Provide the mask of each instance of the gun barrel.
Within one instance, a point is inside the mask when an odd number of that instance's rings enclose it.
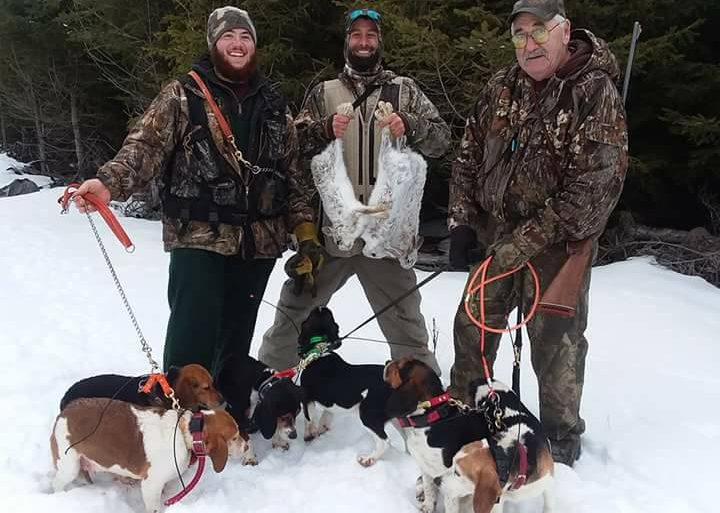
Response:
[[[636,45],[642,31],[642,27],[638,21],[635,21],[632,36],[628,59],[624,76],[624,81],[622,93],[622,99],[623,105],[625,105],[629,87],[629,83],[636,49]]]

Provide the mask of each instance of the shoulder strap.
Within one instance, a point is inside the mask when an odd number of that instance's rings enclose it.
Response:
[[[353,110],[357,109],[357,108],[363,104],[372,93],[382,86],[379,84],[373,84],[367,86],[364,92],[354,100],[352,104]]]
[[[188,73],[189,75],[195,82],[202,92],[206,99],[217,120],[226,141],[234,147],[235,146],[234,139],[230,126],[222,113],[209,89],[198,73],[193,70]]]

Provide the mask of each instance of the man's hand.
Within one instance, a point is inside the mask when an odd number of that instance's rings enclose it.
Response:
[[[287,275],[294,280],[294,291],[295,295],[300,295],[305,287],[309,287],[312,297],[316,297],[317,293],[317,275],[323,266],[327,256],[325,249],[316,240],[307,240],[299,244],[298,252],[287,261],[285,265],[285,270]]]
[[[347,130],[349,124],[352,119],[350,116],[346,116],[341,114],[334,114],[332,121],[332,127],[335,138],[339,139],[343,138]]]
[[[474,251],[477,246],[477,238],[475,230],[468,226],[464,225],[460,225],[452,229],[450,233],[450,244],[449,257],[450,265],[452,270],[467,271],[470,265],[474,261],[473,252],[477,255],[479,251]]]
[[[81,213],[92,212],[96,211],[97,209],[94,205],[83,198],[83,195],[87,193],[91,193],[100,199],[104,204],[108,204],[111,199],[111,195],[110,190],[97,178],[84,181],[77,190],[74,197],[74,202],[78,209]]]
[[[406,130],[405,124],[402,118],[396,113],[392,113],[381,120],[379,124],[381,128],[388,127],[393,137],[398,138],[404,135]]]

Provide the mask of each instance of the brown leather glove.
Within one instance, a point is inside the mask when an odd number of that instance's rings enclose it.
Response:
[[[295,230],[295,234],[299,245],[297,253],[288,260],[285,265],[285,272],[294,282],[294,288],[293,292],[297,295],[301,294],[303,289],[306,285],[310,287],[312,297],[317,296],[317,275],[324,264],[328,254],[319,242],[315,225],[309,222],[299,224]]]

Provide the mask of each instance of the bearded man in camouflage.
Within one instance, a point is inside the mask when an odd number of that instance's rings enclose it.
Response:
[[[428,157],[440,157],[449,145],[449,129],[434,106],[411,78],[399,76],[381,66],[383,45],[380,14],[372,9],[355,9],[346,15],[346,35],[344,47],[345,67],[338,79],[321,83],[312,90],[296,120],[303,161],[308,165],[311,158],[321,152],[336,138],[342,138],[344,143],[344,162],[357,199],[363,203],[367,202],[375,182],[382,127],[387,126],[394,137],[405,136],[410,147]],[[286,268],[293,279],[287,281],[283,287],[274,324],[265,334],[259,354],[261,360],[277,368],[286,368],[298,361],[295,325],[299,326],[313,308],[326,305],[334,293],[344,285],[351,276],[357,276],[374,311],[378,311],[416,285],[416,275],[412,269],[403,269],[396,259],[373,259],[362,255],[362,240],[348,251],[341,251],[329,236],[323,241],[328,254],[321,248],[317,229],[304,231],[304,226],[296,232],[300,250]],[[411,354],[438,370],[437,360],[427,347],[428,335],[424,318],[420,311],[420,294],[416,291],[376,319],[390,344],[393,359]],[[354,112],[352,117],[335,113],[340,104],[351,103],[366,92],[370,93]],[[380,123],[375,120],[374,113],[379,100],[392,103],[394,112]],[[307,282],[296,296],[298,279]],[[328,219],[318,215],[321,224],[327,225]]]
[[[202,56],[191,68],[201,77],[229,125],[235,142],[230,144],[198,83],[187,74],[171,82],[160,92],[127,137],[115,158],[101,167],[96,177],[81,184],[78,193],[95,193],[105,201],[126,199],[158,177],[162,180],[163,242],[170,255],[168,294],[170,310],[164,353],[164,369],[196,362],[218,374],[223,359],[248,354],[259,307],[273,266],[286,248],[287,232],[304,223],[313,226],[313,212],[307,200],[312,195],[312,178],[297,169],[297,136],[285,99],[272,90],[268,81],[256,67],[255,51],[257,39],[255,28],[247,12],[233,6],[213,10],[206,25],[209,54]],[[76,202],[81,209],[90,208],[79,196]]]
[[[618,76],[617,63],[606,43],[587,30],[572,30],[561,0],[520,0],[514,4],[510,22],[517,63],[495,74],[481,95],[466,126],[460,154],[453,167],[450,191],[451,262],[457,267],[467,267],[470,252],[478,243],[478,234],[493,258],[488,277],[532,262],[539,274],[541,291],[546,289],[568,257],[568,247],[585,239],[597,240],[620,196],[627,167],[627,133],[624,110],[615,83]],[[575,316],[566,318],[539,312],[528,325],[534,370],[539,384],[540,418],[551,440],[554,460],[573,466],[581,451],[580,436],[586,428],[580,410],[588,343],[585,337],[591,268],[585,271]],[[478,330],[466,315],[462,302],[456,314],[454,331],[455,359],[451,374],[452,392],[467,400],[469,382],[482,375]],[[505,328],[509,312],[521,301],[526,311],[533,299],[533,282],[526,269],[510,278],[487,286],[485,305],[487,326]],[[501,336],[486,333],[486,355],[493,363]]]

